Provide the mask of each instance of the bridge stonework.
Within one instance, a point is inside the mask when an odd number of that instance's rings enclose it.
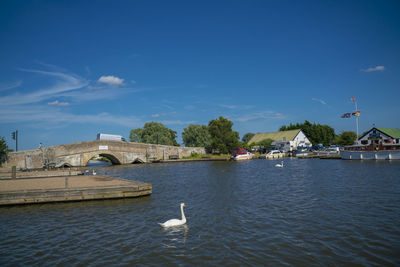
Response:
[[[145,163],[157,160],[167,160],[171,157],[180,159],[189,156],[193,153],[201,154],[205,154],[205,149],[202,147],[180,147],[119,141],[98,140],[92,141],[54,146],[44,147],[39,149],[14,152],[8,153],[8,157],[4,167],[16,166],[17,168],[28,169],[37,169],[45,167],[47,165],[58,167],[76,167],[85,166],[91,158],[97,155],[108,158],[114,164],[129,164],[137,162]]]

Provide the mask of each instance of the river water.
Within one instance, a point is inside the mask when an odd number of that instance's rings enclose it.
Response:
[[[285,158],[283,168],[275,168],[276,160],[255,160],[240,162],[200,162],[102,167],[96,168],[98,174],[153,183],[153,192],[151,196],[144,198],[0,207],[0,266],[90,266],[177,265],[296,266],[400,266],[400,161],[353,161]],[[180,218],[179,205],[182,201],[186,203],[187,225],[163,230],[158,224],[172,218]]]

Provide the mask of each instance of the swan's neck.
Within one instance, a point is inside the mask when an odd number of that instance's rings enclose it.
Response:
[[[186,221],[186,218],[184,213],[183,206],[181,206],[181,209],[182,221]]]

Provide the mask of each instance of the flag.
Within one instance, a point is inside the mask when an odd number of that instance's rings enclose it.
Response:
[[[360,111],[356,111],[352,112],[352,115],[358,117],[360,116]]]
[[[351,99],[351,101],[354,101],[355,103],[356,99],[354,95]]]
[[[351,117],[351,113],[346,113],[342,115],[341,118],[350,118]]]

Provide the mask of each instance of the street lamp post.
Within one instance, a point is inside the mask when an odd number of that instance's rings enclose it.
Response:
[[[16,132],[12,132],[12,139],[16,141],[16,153],[18,150],[18,130],[14,131]]]

